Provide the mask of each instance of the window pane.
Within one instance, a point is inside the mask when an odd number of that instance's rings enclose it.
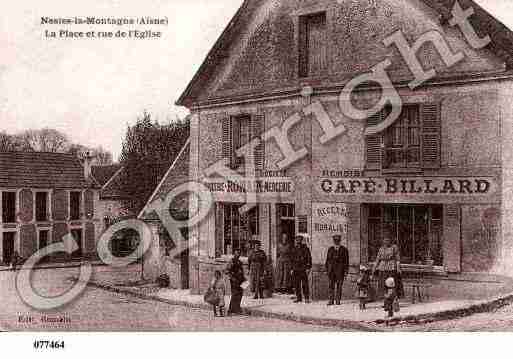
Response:
[[[36,192],[36,221],[45,221],[48,219],[47,216],[47,198],[48,194],[45,192]]]
[[[80,211],[81,193],[79,192],[71,192],[70,195],[70,219],[73,220],[79,220],[81,216],[80,215]]]
[[[414,164],[420,162],[420,150],[419,148],[415,149],[415,148],[413,149],[409,149],[407,153],[408,153],[408,160],[407,158],[408,164]]]
[[[400,250],[401,256],[401,260],[403,263],[410,264],[414,262],[413,244],[412,235],[412,216],[413,212],[411,207],[407,206],[401,206],[397,208],[398,212],[398,243]]]
[[[414,216],[415,220],[414,227],[414,242],[415,260],[415,264],[425,264],[429,254],[428,224],[428,207],[414,207]]]
[[[410,127],[409,130],[408,144],[411,146],[420,146],[420,131],[418,127]]]
[[[2,192],[2,223],[16,223],[16,192]]]

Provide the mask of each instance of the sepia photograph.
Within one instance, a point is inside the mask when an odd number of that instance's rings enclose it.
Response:
[[[66,345],[61,333],[271,332],[276,333],[360,333],[368,339],[379,333],[513,333],[513,10],[511,0],[260,0],[44,1],[21,0],[4,5],[0,21],[0,329],[8,334],[38,333],[29,344],[36,351],[57,351]]]

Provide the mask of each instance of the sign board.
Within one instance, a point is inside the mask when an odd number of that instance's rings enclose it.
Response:
[[[324,248],[328,248],[333,245],[332,237],[339,234],[342,238],[342,245],[348,247],[348,235],[349,215],[347,205],[343,203],[319,203],[314,202],[312,205],[312,239],[313,245],[320,249]]]
[[[218,199],[241,198],[249,193],[255,193],[258,198],[269,200],[274,198],[278,199],[284,197],[292,195],[295,190],[295,185],[293,179],[282,177],[258,177],[254,178],[245,178],[241,180],[230,180],[223,178],[207,178],[203,180],[203,184],[207,187],[217,200]]]
[[[498,191],[498,186],[494,178],[488,177],[393,177],[389,178],[320,178],[317,184],[321,193],[329,194],[385,195],[427,195],[456,196],[460,197],[469,196],[484,196],[494,194]]]

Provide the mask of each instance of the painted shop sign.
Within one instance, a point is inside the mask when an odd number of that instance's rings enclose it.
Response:
[[[347,178],[343,179],[323,178],[319,180],[318,185],[323,193],[330,194],[350,194],[373,195],[416,195],[420,194],[425,195],[445,195],[450,196],[489,195],[495,193],[498,187],[496,182],[493,178],[483,177],[434,177],[430,178],[424,177],[415,177],[411,178]]]
[[[347,246],[347,240],[349,217],[348,209],[345,203],[328,203],[314,202],[312,205],[312,233],[313,243],[318,243],[323,245],[327,248],[332,245],[332,235],[341,235],[343,244]]]
[[[221,178],[217,179],[208,178],[203,181],[204,185],[213,193],[247,193],[249,192],[259,194],[281,194],[279,193],[292,194],[294,191],[294,182],[288,178],[263,178],[247,179],[240,181],[234,180],[232,181]]]

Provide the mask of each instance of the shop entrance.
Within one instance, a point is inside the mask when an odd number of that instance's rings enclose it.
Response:
[[[278,226],[279,230],[277,235],[278,244],[282,239],[283,235],[285,234],[290,244],[293,245],[296,231],[295,224],[295,204],[277,204]]]
[[[13,255],[14,254],[15,242],[15,233],[13,232],[6,232],[4,233],[3,234],[3,238],[2,242],[3,254],[2,259],[4,263],[10,263]]]

